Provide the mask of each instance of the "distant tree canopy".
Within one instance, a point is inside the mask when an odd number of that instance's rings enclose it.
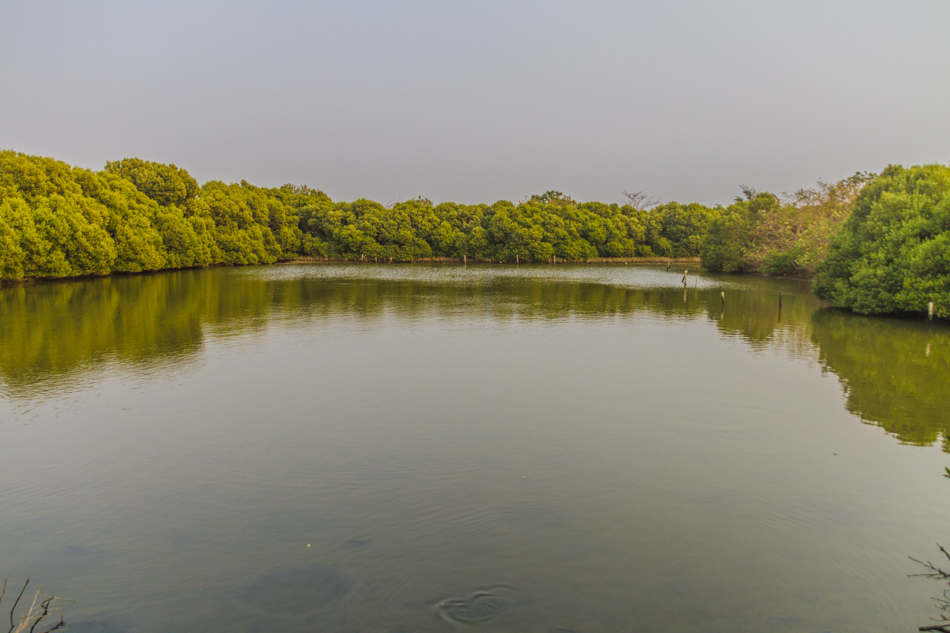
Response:
[[[908,168],[891,165],[875,180],[867,185],[856,199],[852,213],[832,241],[827,258],[819,265],[812,289],[820,298],[862,314],[924,312],[933,301],[937,317],[950,318],[950,185],[950,168],[939,164]]]
[[[950,168],[939,164],[907,168],[892,165],[878,175],[860,173],[834,184],[819,183],[818,188],[798,191],[784,199],[742,185],[742,195],[711,222],[700,247],[702,266],[715,271],[759,272],[789,276],[814,277],[813,289],[818,297],[861,314],[925,312],[933,301],[936,316],[950,319]]]
[[[852,206],[861,189],[874,176],[858,172],[853,176],[833,184],[821,183],[814,189],[803,189],[786,196],[784,200],[773,194],[742,185],[742,194],[710,224],[699,248],[703,266],[709,270],[733,272],[760,272],[785,276],[812,277],[819,263],[826,257],[831,239],[850,215]]]
[[[224,264],[271,263],[304,255],[340,259],[375,259],[406,261],[432,256],[530,262],[640,256],[697,256],[704,232],[721,209],[671,203],[649,211],[628,205],[578,202],[557,190],[531,196],[518,205],[503,200],[491,205],[434,204],[423,197],[386,207],[373,201],[333,202],[323,191],[288,184],[275,189],[211,181],[200,187],[184,168],[132,158],[109,162],[101,173],[73,167],[53,159],[0,150],[0,279],[72,276]]]
[[[950,168],[938,165],[908,168],[893,165],[878,176],[861,172],[841,181],[779,197],[741,184],[741,194],[727,208],[659,201],[639,192],[624,192],[627,204],[582,203],[554,190],[526,197],[520,204],[504,201],[487,204],[434,203],[422,197],[386,206],[367,199],[335,203],[322,191],[290,184],[275,189],[213,181],[200,185],[183,168],[134,158],[110,162],[99,172],[72,167],[58,160],[0,150],[0,279],[76,276],[203,266],[271,263],[303,256],[349,260],[411,261],[432,256],[508,262],[578,261],[619,257],[701,257],[703,266],[712,271],[751,272],[814,278],[817,296],[860,313],[920,312],[934,301],[938,317],[950,319]]]
[[[257,189],[245,183],[236,186],[210,182],[201,189],[185,169],[134,159],[110,162],[101,173],[73,167],[55,160],[0,150],[0,278],[56,277],[117,272],[134,272],[225,263],[268,263],[297,256],[302,239],[295,214],[289,211],[272,190]]]
[[[199,190],[198,182],[189,175],[187,171],[177,168],[174,164],[168,165],[146,161],[136,158],[129,158],[118,161],[107,162],[104,170],[123,177],[133,183],[137,189],[156,202],[161,205],[176,205],[183,206],[197,197]]]

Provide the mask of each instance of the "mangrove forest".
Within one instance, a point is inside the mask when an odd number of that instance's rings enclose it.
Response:
[[[503,200],[488,204],[435,203],[422,197],[386,205],[366,199],[336,203],[320,189],[288,184],[274,188],[214,181],[200,185],[185,169],[132,157],[110,162],[99,172],[71,166],[58,160],[0,150],[0,280],[101,275],[221,265],[268,264],[302,258],[342,261],[410,262],[435,258],[512,263],[575,262],[614,258],[700,258],[703,267],[714,272],[746,272],[814,279],[814,293],[836,306],[864,314],[927,312],[931,304],[937,318],[950,318],[950,166],[934,165],[911,167],[889,166],[879,174],[859,172],[849,178],[780,196],[741,185],[741,194],[728,206],[656,201],[641,194],[627,194],[625,203],[579,202],[556,190],[529,196],[517,203]]]

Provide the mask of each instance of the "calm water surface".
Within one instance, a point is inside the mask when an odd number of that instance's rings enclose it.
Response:
[[[64,609],[70,632],[83,633],[208,631],[333,633],[706,631],[741,632],[911,631],[938,614],[930,599],[942,586],[906,575],[921,571],[907,556],[937,560],[936,542],[950,545],[950,481],[943,477],[950,424],[950,330],[917,321],[862,318],[821,308],[803,284],[747,277],[691,276],[684,292],[679,268],[629,266],[519,267],[290,265],[171,273],[0,288],[0,573],[14,580],[30,576],[52,592],[79,600]]]

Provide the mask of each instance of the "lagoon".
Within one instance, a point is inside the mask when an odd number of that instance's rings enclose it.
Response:
[[[78,600],[64,608],[69,630],[81,633],[226,630],[415,633],[459,630],[590,633],[604,631],[910,631],[940,614],[930,600],[944,587],[909,575],[923,570],[907,557],[937,559],[936,543],[950,544],[950,480],[941,476],[948,460],[950,327],[923,321],[861,317],[823,307],[800,281],[690,273],[684,290],[681,267],[618,265],[557,266],[296,264],[162,272],[0,288],[0,574],[15,581],[31,577],[49,591]]]

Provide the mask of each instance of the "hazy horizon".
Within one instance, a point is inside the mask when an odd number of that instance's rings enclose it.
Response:
[[[198,179],[276,186],[289,182],[321,189],[335,199],[371,198],[384,203],[418,196],[467,203],[514,200],[555,188],[579,200],[621,201],[621,190],[640,190],[666,201],[729,203],[742,184],[779,193],[889,165],[950,162],[950,37],[950,2],[935,0],[900,3],[870,2],[602,2],[533,2],[317,2],[163,4],[10,2],[0,5],[0,77],[6,98],[0,101],[0,147],[54,158],[98,170],[108,161],[132,156],[179,165]]]

